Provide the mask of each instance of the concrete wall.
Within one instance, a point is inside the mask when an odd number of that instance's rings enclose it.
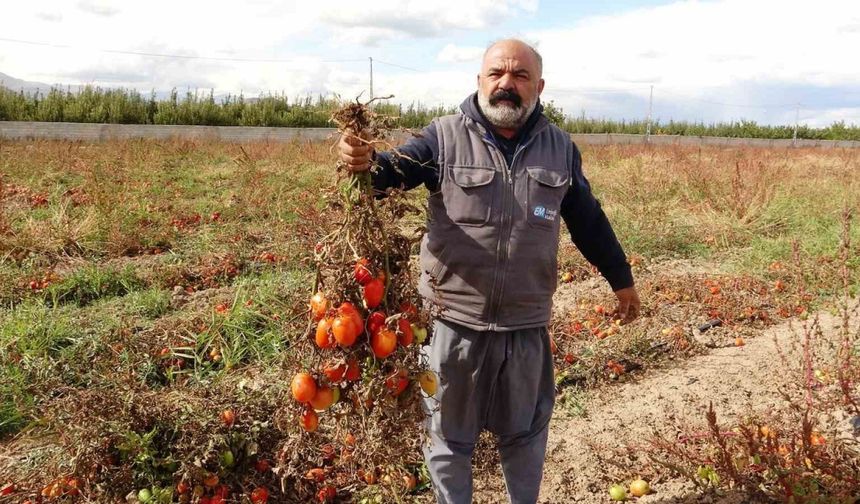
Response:
[[[0,121],[0,138],[9,139],[59,139],[91,141],[138,138],[159,139],[179,138],[216,140],[237,142],[260,141],[284,141],[298,138],[310,140],[323,140],[331,137],[336,130],[332,128],[292,128],[213,126],[173,125],[143,125],[36,122]]]
[[[264,141],[283,141],[302,139],[313,141],[333,138],[336,132],[335,128],[291,128],[269,127],[205,126],[175,125],[140,125],[34,122],[0,121],[0,139],[60,139],[90,141],[137,138],[164,139],[174,138],[205,139],[235,142]],[[667,145],[698,146],[702,145],[725,146],[792,147],[793,143],[790,139],[762,139],[658,135],[651,135],[649,143],[653,145]],[[645,144],[645,135],[613,134],[575,134],[571,137],[579,144],[608,145]],[[860,147],[860,141],[798,140],[797,147],[850,148]]]

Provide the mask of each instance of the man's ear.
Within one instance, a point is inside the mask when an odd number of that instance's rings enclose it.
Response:
[[[480,89],[481,85],[481,75],[480,73],[476,75],[477,88]]]
[[[542,77],[539,81],[538,86],[538,94],[539,96],[542,92],[544,88],[545,82],[543,78]]]

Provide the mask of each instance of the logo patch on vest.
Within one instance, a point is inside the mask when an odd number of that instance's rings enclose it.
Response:
[[[551,221],[554,221],[557,215],[557,211],[548,209],[542,206],[536,206],[533,211],[533,215],[540,218]]]

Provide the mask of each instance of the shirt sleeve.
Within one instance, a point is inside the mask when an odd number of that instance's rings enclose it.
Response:
[[[419,135],[408,140],[405,144],[390,151],[375,154],[375,159],[379,166],[372,174],[373,187],[379,192],[384,193],[388,188],[411,189],[423,184],[432,192],[438,191],[439,181],[439,170],[437,165],[438,149],[436,124],[432,122],[429,126],[425,127]]]
[[[560,212],[570,233],[573,242],[587,260],[599,270],[614,291],[633,286],[634,282],[630,266],[627,262],[626,256],[599,202],[592,193],[590,185],[583,173],[581,155],[575,144],[573,144],[572,179],[568,191],[562,202]]]

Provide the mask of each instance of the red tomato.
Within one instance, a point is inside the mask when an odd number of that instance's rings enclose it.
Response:
[[[405,347],[411,345],[414,338],[412,329],[409,321],[405,318],[400,318],[398,321],[398,340],[401,345]]]
[[[399,370],[388,376],[386,380],[386,386],[394,396],[397,396],[407,388],[409,381],[405,370]]]
[[[358,381],[361,377],[361,371],[360,366],[357,359],[353,358],[348,361],[345,377],[347,381]]]
[[[342,380],[347,370],[347,364],[342,362],[340,363],[329,363],[324,366],[322,372],[328,379],[331,383],[336,383]]]
[[[378,278],[375,278],[364,285],[364,300],[368,309],[373,309],[379,306],[384,296],[385,288],[384,281]]]
[[[322,503],[331,501],[335,498],[337,493],[335,487],[328,485],[319,490],[317,496],[318,500]]]
[[[367,258],[362,258],[355,264],[354,271],[354,278],[359,284],[364,285],[370,281],[373,277],[373,276],[369,268],[369,262]]]
[[[385,324],[386,317],[384,313],[380,311],[374,311],[368,318],[367,324],[369,333],[372,335],[379,331]]]
[[[214,495],[215,495],[224,499],[226,499],[229,495],[230,491],[228,486],[223,484],[218,486],[214,493]]]
[[[267,473],[270,469],[270,464],[268,460],[264,459],[258,459],[255,464],[255,470],[261,473]]]
[[[418,315],[418,311],[414,304],[407,301],[403,301],[399,307],[399,311],[405,314],[410,321],[415,319]]]
[[[269,493],[266,488],[262,487],[256,487],[252,492],[250,497],[252,504],[267,504],[269,497]]]

